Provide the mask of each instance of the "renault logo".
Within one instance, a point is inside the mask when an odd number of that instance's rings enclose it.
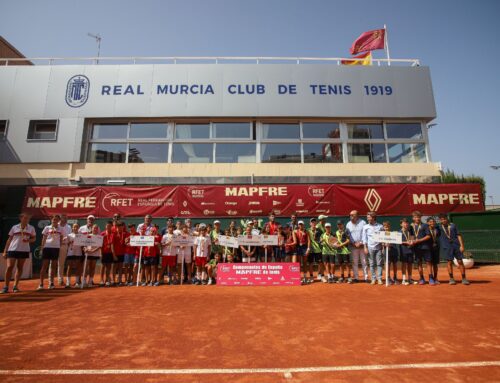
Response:
[[[380,206],[382,200],[380,196],[376,190],[372,188],[368,189],[365,195],[364,200],[367,206],[370,211],[377,211]]]

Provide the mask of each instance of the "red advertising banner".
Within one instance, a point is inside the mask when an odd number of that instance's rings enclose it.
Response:
[[[300,263],[219,263],[217,273],[217,286],[301,286],[300,273]]]
[[[159,187],[101,187],[101,197],[99,205],[99,216],[104,217],[110,217],[117,212],[123,217],[143,216],[147,214],[158,216],[167,217],[171,216],[173,217],[178,215],[177,192],[178,187],[174,186],[163,186]]]
[[[36,218],[44,218],[56,214],[65,213],[71,218],[84,217],[90,214],[97,216],[99,215],[99,208],[101,192],[100,188],[66,187],[27,187],[22,211],[30,214]]]
[[[381,215],[408,215],[414,210],[420,210],[424,214],[437,214],[441,212],[476,212],[485,210],[480,184],[359,184],[341,185],[325,184],[303,185],[208,185],[204,186],[104,187],[28,187],[22,210],[31,214],[36,218],[43,218],[58,213],[65,213],[71,218],[82,218],[89,214],[99,217],[110,217],[117,212],[123,217],[136,217],[148,214],[158,217],[236,217],[265,216],[272,211],[278,216],[289,216],[294,212],[302,216],[330,215],[345,216],[352,210],[357,210],[363,214],[369,211],[375,211]]]
[[[438,213],[482,211],[484,210],[484,203],[480,184],[407,184],[408,194],[408,203],[411,211],[418,210],[425,214],[434,214]]]

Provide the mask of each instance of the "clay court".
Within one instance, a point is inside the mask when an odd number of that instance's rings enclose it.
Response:
[[[0,341],[2,348],[0,363],[0,382],[11,382],[313,382],[500,382],[500,266],[483,266],[469,272],[470,286],[413,286],[327,285],[319,283],[301,287],[243,287],[189,286],[132,287],[34,291],[38,281],[24,281],[21,285],[22,293],[1,296]]]

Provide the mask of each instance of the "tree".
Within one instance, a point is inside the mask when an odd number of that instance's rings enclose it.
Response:
[[[486,186],[485,181],[483,177],[472,174],[473,175],[457,175],[453,170],[447,169],[441,172],[441,183],[479,183],[481,186],[481,190],[483,197],[483,201],[486,201]]]

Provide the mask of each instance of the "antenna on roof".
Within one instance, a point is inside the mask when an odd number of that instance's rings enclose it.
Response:
[[[90,37],[94,38],[97,44],[97,57],[96,64],[98,64],[99,63],[100,51],[101,36],[99,34],[95,34],[90,33],[86,34]]]

